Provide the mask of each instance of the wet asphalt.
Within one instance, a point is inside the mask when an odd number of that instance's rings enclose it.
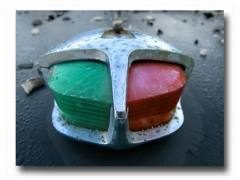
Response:
[[[224,166],[224,144],[224,78],[225,70],[223,34],[225,20],[222,12],[214,12],[212,17],[199,11],[169,11],[147,12],[123,12],[122,16],[126,19],[125,26],[131,29],[140,31],[161,38],[195,59],[195,67],[182,96],[182,103],[185,119],[183,126],[175,133],[167,137],[135,148],[119,151],[107,149],[88,144],[75,141],[61,135],[54,129],[51,123],[51,113],[53,106],[53,98],[48,88],[43,87],[35,91],[31,94],[27,96],[20,86],[22,82],[31,77],[38,76],[37,70],[35,66],[31,69],[20,69],[16,68],[16,165],[31,166],[59,166],[63,165],[98,166],[103,165],[110,166],[114,165],[121,166],[204,166],[220,167]],[[103,28],[111,26],[111,21],[114,13],[107,11],[79,11],[67,12],[57,14],[52,11],[18,11],[16,14],[16,64],[31,62],[36,62],[40,56],[56,45],[81,32],[99,28]],[[42,24],[34,24],[39,30],[39,34],[34,35],[30,34],[33,27],[32,22],[37,19],[41,19]],[[147,15],[151,15],[157,19],[152,24],[142,20]],[[201,57],[200,53],[200,49],[207,49],[207,57]],[[101,16],[103,19],[99,21],[90,21],[94,16]]]

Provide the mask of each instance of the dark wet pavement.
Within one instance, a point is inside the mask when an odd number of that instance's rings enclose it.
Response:
[[[151,143],[131,149],[121,151],[117,151],[106,149],[92,145],[75,141],[61,135],[54,129],[51,123],[51,112],[53,105],[53,98],[48,88],[44,87],[37,90],[27,97],[20,85],[23,81],[33,76],[38,76],[36,68],[30,69],[16,69],[16,159],[16,165],[137,165],[171,165],[178,166],[182,165],[187,166],[193,165],[206,166],[220,166],[224,165],[224,44],[220,42],[224,35],[215,30],[217,29],[224,30],[224,18],[222,13],[215,12],[213,17],[206,19],[202,12],[154,12],[150,15],[157,18],[152,26],[141,20],[150,12],[133,12],[123,13],[123,16],[127,18],[126,27],[156,36],[159,29],[164,33],[158,36],[178,48],[187,54],[193,57],[195,61],[195,67],[186,87],[182,99],[182,104],[185,117],[185,121],[182,128],[172,135]],[[111,24],[112,12],[98,12],[94,11],[90,12],[68,12],[57,18],[55,12],[16,12],[16,54],[17,64],[31,61],[35,62],[38,58],[42,54],[59,43],[81,32],[103,27],[109,27]],[[32,21],[36,19],[42,19],[42,25],[38,26],[39,30],[39,34],[34,36],[31,33]],[[199,53],[202,48],[208,49],[207,57],[201,57]],[[98,22],[89,22],[95,16],[102,16],[104,19]],[[198,40],[198,45],[194,44],[194,40]]]

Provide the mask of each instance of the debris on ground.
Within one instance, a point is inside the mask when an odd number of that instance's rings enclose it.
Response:
[[[39,77],[34,77],[36,78],[31,78],[26,80],[25,82],[21,84],[21,86],[24,90],[27,95],[28,95],[34,90],[38,88],[39,88],[44,85],[44,81],[43,78]]]
[[[147,25],[152,26],[154,25],[155,18],[149,15],[145,16],[142,20],[142,21],[146,21]]]
[[[220,28],[215,28],[214,30],[213,28],[213,33],[216,34],[224,34],[224,30]]]
[[[224,43],[224,39],[221,39],[220,41],[223,45]]]
[[[215,15],[211,12],[204,12],[203,14],[206,19],[209,19],[214,17]]]
[[[47,21],[53,21],[55,19],[54,15],[48,15],[48,17]]]
[[[104,18],[100,16],[96,16],[94,17],[89,21],[92,22],[99,22],[104,20]]]
[[[194,42],[195,45],[198,45],[199,41],[197,38]]]
[[[220,36],[224,34],[224,30],[221,28],[217,28],[213,29],[213,37],[217,38],[222,37]]]
[[[133,10],[132,13],[135,14],[139,13],[139,11],[137,10]]]
[[[216,27],[213,31],[214,34],[220,34],[221,33],[221,29],[217,28]]]
[[[182,22],[187,23],[187,19],[183,19]]]
[[[22,63],[17,65],[17,68],[20,69],[29,69],[33,68],[33,63],[31,62],[27,62],[29,63]]]
[[[157,35],[159,36],[163,34],[163,31],[160,29],[157,30]]]
[[[208,51],[209,50],[204,48],[200,50],[200,56],[205,57],[207,56]]]
[[[37,28],[33,28],[31,31],[31,34],[34,35],[38,35],[40,32],[41,31]]]
[[[33,19],[32,26],[36,27],[42,25],[42,20],[38,19],[34,20]]]
[[[146,21],[151,21],[151,22],[155,21],[155,18],[149,15],[145,16],[143,19]]]
[[[123,20],[121,19],[115,19],[117,20],[113,20],[112,23],[112,28],[113,26],[115,30],[122,30],[122,28]]]
[[[65,21],[70,21],[71,19],[72,18],[65,16],[67,17],[63,17],[62,20]]]
[[[201,22],[202,27],[204,24],[204,22]]]
[[[151,21],[147,21],[147,25],[152,26],[155,24]]]
[[[54,11],[56,15],[56,17],[60,17],[64,15],[67,11]]]

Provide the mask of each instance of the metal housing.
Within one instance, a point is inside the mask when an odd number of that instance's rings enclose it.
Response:
[[[60,132],[75,139],[89,142],[117,149],[121,149],[133,146],[168,135],[180,128],[184,120],[180,102],[178,104],[174,115],[171,121],[166,125],[139,132],[129,132],[127,114],[128,111],[126,103],[127,79],[129,68],[134,61],[144,60],[149,59],[159,61],[165,61],[179,64],[183,66],[187,77],[189,77],[193,67],[193,62],[192,58],[184,54],[179,50],[159,39],[148,35],[137,32],[124,31],[116,32],[111,29],[105,31],[101,29],[93,31],[91,31],[81,34],[63,43],[43,56],[39,62],[41,68],[45,77],[48,75],[48,69],[55,64],[56,64],[68,61],[81,60],[96,60],[101,61],[107,64],[109,68],[111,79],[113,99],[113,103],[110,118],[110,124],[107,132],[96,131],[72,126],[62,119],[61,115],[58,110],[56,102],[52,114],[52,119],[54,127]]]

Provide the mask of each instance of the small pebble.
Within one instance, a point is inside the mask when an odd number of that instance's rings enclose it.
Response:
[[[182,22],[187,23],[187,19],[183,19]]]
[[[147,25],[152,26],[154,25],[155,18],[149,15],[145,16],[142,20],[142,21],[146,21],[147,23]]]
[[[153,26],[155,24],[151,21],[147,21],[147,23],[149,26]]]
[[[32,22],[32,26],[36,27],[42,25],[42,21],[39,19],[37,19]]]
[[[62,20],[64,21],[68,21],[72,19],[69,17],[63,17]]]
[[[34,35],[38,35],[40,32],[41,31],[37,28],[33,28],[31,31],[31,34]]]
[[[29,94],[34,90],[44,85],[44,80],[40,77],[35,77],[37,78],[33,78],[27,79],[23,84],[22,82],[21,86],[24,90],[27,95]]]
[[[135,14],[141,12],[137,10],[133,10],[132,13]]]
[[[54,15],[49,15],[47,21],[53,21],[55,19]]]
[[[203,49],[200,50],[200,56],[205,57],[207,56],[208,50],[203,48]]]
[[[224,39],[221,39],[220,41],[223,45],[224,43]]]
[[[31,62],[27,63],[18,64],[17,67],[19,69],[31,69],[33,67],[33,63]]]
[[[157,35],[162,35],[163,33],[164,32],[160,29],[157,30]]]
[[[199,42],[197,38],[194,42],[195,45],[198,45]]]
[[[221,34],[221,29],[217,28],[216,27],[213,31],[213,33],[217,34]]]
[[[148,15],[144,17],[144,20],[148,21],[152,21],[150,22],[155,21],[155,18],[149,15]]]
[[[64,15],[66,11],[55,11],[56,15],[56,17],[60,17]]]
[[[123,23],[123,20],[121,19],[117,19],[112,21],[112,26],[115,27],[121,27]]]
[[[99,22],[103,20],[104,18],[100,16],[96,16],[94,17],[89,21],[94,22]]]
[[[206,19],[209,19],[214,17],[214,14],[211,12],[204,12],[203,14]]]

